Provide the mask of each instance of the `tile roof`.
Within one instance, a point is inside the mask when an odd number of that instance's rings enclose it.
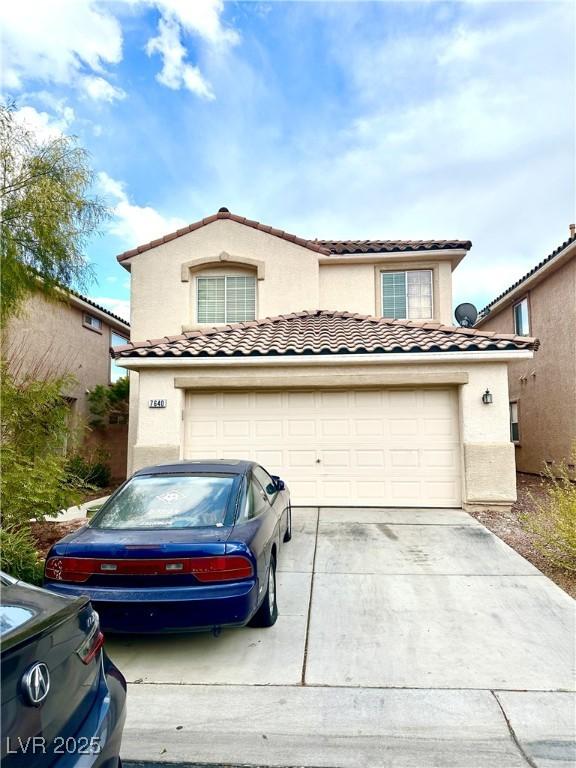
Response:
[[[125,327],[130,328],[130,323],[120,316],[112,312],[96,302],[82,294],[70,288],[64,288],[65,291],[75,297],[92,306],[120,323]]]
[[[537,339],[443,325],[439,323],[385,319],[344,312],[312,310],[220,327],[190,331],[181,335],[133,343],[111,349],[115,358],[166,357],[267,356],[290,355],[487,351],[492,350],[536,350],[539,343]]]
[[[162,244],[187,234],[220,219],[227,219],[264,232],[307,248],[325,255],[330,255],[330,251],[319,243],[299,237],[289,233],[237,215],[230,212],[226,209],[220,209],[217,213],[150,242],[124,252],[116,257],[120,263],[138,254],[152,249]]]
[[[367,254],[412,251],[425,251],[443,249],[462,249],[469,250],[472,245],[471,241],[451,240],[347,240],[343,241],[331,240],[314,240],[314,242],[328,249],[331,255],[340,255],[362,253]]]
[[[538,264],[522,277],[498,296],[494,299],[479,312],[479,321],[483,320],[489,313],[491,307],[513,291],[542,268],[576,241],[576,234],[564,242]]]
[[[381,253],[418,250],[457,249],[462,248],[468,250],[472,245],[470,241],[446,240],[351,240],[346,241],[306,239],[232,213],[226,209],[220,209],[217,213],[150,242],[124,252],[116,256],[119,262],[125,261],[143,252],[147,251],[198,229],[220,219],[227,219],[264,232],[304,247],[326,256],[359,253]]]

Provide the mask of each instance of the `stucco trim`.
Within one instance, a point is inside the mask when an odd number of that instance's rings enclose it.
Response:
[[[265,264],[263,261],[236,255],[231,255],[223,250],[217,257],[206,257],[194,259],[184,263],[181,266],[181,282],[188,282],[191,274],[205,269],[211,266],[220,266],[223,264],[231,266],[248,267],[255,270],[257,275],[257,280],[264,280],[265,276]]]
[[[365,253],[324,256],[319,256],[319,263],[322,267],[331,265],[346,264],[386,264],[396,262],[416,262],[429,259],[452,262],[452,272],[467,254],[467,249],[428,249],[424,251],[390,251],[383,253]]]
[[[305,374],[268,376],[259,376],[257,370],[251,375],[239,376],[223,379],[223,375],[176,376],[174,380],[174,387],[181,389],[207,390],[216,389],[223,391],[245,389],[278,389],[285,390],[317,388],[327,389],[352,389],[382,387],[463,385],[468,383],[470,377],[466,371],[447,371],[443,373],[420,372],[408,373],[389,373],[375,372],[371,374],[336,374],[329,369],[316,375]]]
[[[249,366],[271,367],[276,366],[346,365],[373,364],[380,365],[384,364],[459,363],[464,361],[469,363],[498,362],[533,358],[533,350],[497,350],[491,351],[414,353],[306,355],[295,355],[224,357],[211,356],[201,357],[170,357],[116,358],[116,364],[127,369],[201,367],[236,367],[243,368]]]

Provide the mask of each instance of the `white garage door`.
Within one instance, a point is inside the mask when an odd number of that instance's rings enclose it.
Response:
[[[437,507],[460,505],[460,450],[456,391],[432,389],[396,390],[387,389],[350,391],[303,391],[188,394],[185,422],[185,458],[243,458],[255,460],[288,482],[294,505],[418,506]]]

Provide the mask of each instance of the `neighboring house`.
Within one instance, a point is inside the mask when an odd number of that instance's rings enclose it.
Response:
[[[514,448],[509,439],[507,364],[510,360],[532,361],[535,339],[451,327],[451,273],[472,246],[469,241],[333,241],[307,240],[221,210],[217,214],[117,257],[131,273],[131,320],[133,343],[114,350],[118,363],[131,371],[130,468],[181,458],[220,457],[253,458],[288,481],[294,505],[326,505],[464,507],[508,506],[516,498]]]
[[[130,337],[130,326],[127,322],[85,297],[73,291],[67,291],[67,299],[60,301],[49,301],[38,293],[28,299],[21,313],[10,321],[3,340],[4,354],[15,374],[19,376],[36,375],[41,377],[47,374],[60,375],[72,374],[74,381],[63,393],[69,402],[72,425],[79,425],[88,422],[90,418],[88,394],[97,384],[107,385],[126,373],[111,361],[109,351],[111,346],[127,343]],[[120,462],[124,473],[126,448],[120,445],[108,445],[113,455],[112,465],[113,473],[117,475]],[[121,443],[122,439],[119,435],[117,440],[108,441]],[[123,454],[124,458],[115,458],[117,454]]]
[[[509,363],[510,423],[511,438],[516,448],[516,462],[519,472],[540,473],[547,465],[553,468],[563,461],[571,463],[570,453],[576,439],[576,237],[571,226],[571,237],[523,277],[488,305],[480,314],[476,327],[482,331],[491,331],[538,337],[542,346],[534,360],[523,360]]]

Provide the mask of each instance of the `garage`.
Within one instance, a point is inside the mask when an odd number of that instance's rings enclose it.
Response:
[[[442,388],[393,388],[346,390],[308,390],[209,392],[187,391],[184,418],[184,457],[189,459],[204,458],[251,458],[287,481],[295,505],[334,506],[457,507],[461,505],[461,464],[457,388]]]

